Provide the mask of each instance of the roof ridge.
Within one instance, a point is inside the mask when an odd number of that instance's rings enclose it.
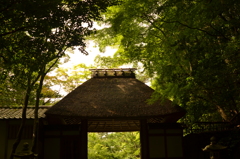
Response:
[[[113,68],[111,69],[90,69],[88,70],[92,71],[92,78],[96,78],[101,77],[99,78],[108,77],[114,78],[119,77],[117,78],[122,77],[120,78],[124,77],[131,78],[135,78],[135,73],[133,72],[137,69],[135,68]]]

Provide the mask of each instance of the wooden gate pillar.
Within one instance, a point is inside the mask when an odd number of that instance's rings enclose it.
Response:
[[[81,153],[80,152],[81,159],[87,159],[88,157],[88,120],[84,119],[86,120],[81,120],[80,134],[81,138],[81,146],[80,144],[81,150],[80,149]]]
[[[141,140],[141,159],[184,159],[183,152],[183,144],[182,142],[183,134],[181,126],[176,123],[160,123],[150,124],[143,120],[141,122],[140,138]]]
[[[148,130],[147,121],[145,119],[141,119],[143,120],[140,120],[140,134],[141,150],[141,159],[148,159],[149,154],[148,151]]]

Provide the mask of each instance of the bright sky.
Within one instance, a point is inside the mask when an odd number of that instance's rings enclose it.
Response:
[[[94,42],[88,42],[88,47],[87,45],[86,51],[88,51],[89,55],[85,55],[83,54],[77,49],[74,50],[74,53],[68,53],[69,57],[70,55],[70,60],[66,63],[60,66],[63,67],[71,67],[78,64],[83,63],[84,63],[88,66],[92,64],[94,64],[94,59],[97,55],[106,56],[113,56],[117,49],[112,49],[114,48],[108,47],[107,46],[106,51],[105,53],[101,53],[99,52],[99,48],[95,46]]]
[[[94,46],[96,45],[92,42],[88,42],[88,44],[86,50],[89,54],[90,55],[85,55],[82,53],[77,49],[74,50],[74,53],[70,53],[68,52],[66,53],[70,56],[70,60],[67,62],[59,66],[61,68],[74,68],[72,67],[81,63],[83,63],[89,66],[92,64],[94,64],[94,57],[95,59],[96,55],[105,56],[113,56],[113,55],[117,50],[110,47],[107,47],[105,53],[100,53],[99,48]],[[60,91],[62,95],[66,96],[64,95],[68,94],[63,90],[62,90],[61,86],[57,85],[51,87],[53,90]],[[52,72],[49,74],[54,76],[55,74],[56,73]],[[70,70],[69,70],[70,72],[72,71]]]
[[[82,53],[77,49],[74,50],[74,53],[66,53],[70,56],[70,60],[64,64],[60,65],[60,67],[65,68],[72,68],[72,67],[81,63],[83,63],[89,66],[92,64],[94,64],[94,59],[97,55],[104,56],[113,56],[113,55],[117,50],[110,47],[107,47],[105,53],[102,53],[100,52],[98,47],[95,47],[95,44],[92,42],[88,42],[88,46],[87,46],[86,50],[89,54],[90,55],[85,55]],[[66,95],[67,93],[65,91],[61,90],[61,87],[57,86],[53,86],[52,89],[56,90],[61,92],[62,95]],[[130,68],[133,66],[129,65],[124,65],[120,67],[123,68]],[[53,72],[52,74],[54,74]]]

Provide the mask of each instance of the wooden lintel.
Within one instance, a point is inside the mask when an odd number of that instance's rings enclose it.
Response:
[[[139,122],[134,121],[134,125],[135,124],[137,128],[140,128],[140,126]]]
[[[103,130],[106,126],[106,122],[105,120],[103,127]]]
[[[98,122],[95,127],[96,130],[99,124],[99,122]]]

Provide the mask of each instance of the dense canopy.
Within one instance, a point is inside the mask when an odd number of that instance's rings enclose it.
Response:
[[[24,88],[26,90],[27,85],[33,86],[43,74],[46,74],[58,62],[59,58],[64,57],[66,49],[72,49],[77,46],[82,53],[88,54],[85,50],[85,36],[93,32],[93,22],[101,19],[100,13],[105,11],[108,6],[114,5],[117,2],[113,0],[107,1],[96,1],[88,0],[84,1],[74,0],[68,0],[64,1],[60,0],[53,0],[49,1],[41,0],[34,1],[28,0],[24,1],[14,0],[4,0],[0,2],[0,68],[0,76],[2,92],[1,105],[9,103],[12,104],[23,104],[23,102],[21,103],[22,96],[16,96],[17,91],[23,92]]]
[[[114,56],[113,62],[122,63],[132,62],[137,63],[142,63],[144,69],[148,76],[153,78],[152,86],[159,92],[188,110],[188,115],[185,120],[192,122],[197,121],[229,121],[232,117],[238,113],[240,105],[239,101],[240,97],[239,56],[240,14],[239,10],[240,2],[236,0],[205,0],[201,1],[193,0],[152,0],[148,1],[142,0],[124,0],[121,5],[109,8],[106,14],[104,14],[105,22],[109,27],[103,29],[94,37],[100,46],[102,52],[107,45],[118,47],[118,51]],[[102,62],[111,60],[105,58]]]

